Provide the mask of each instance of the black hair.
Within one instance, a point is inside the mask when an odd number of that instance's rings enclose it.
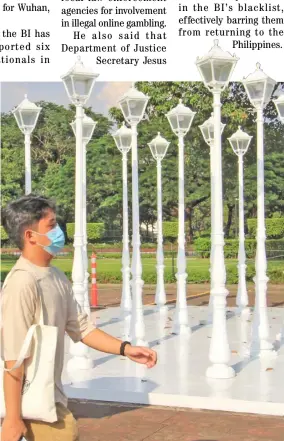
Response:
[[[24,246],[24,233],[25,229],[33,225],[46,216],[48,210],[56,211],[56,206],[54,202],[46,197],[29,194],[18,199],[12,202],[2,210],[2,224],[10,239],[12,241],[22,250]]]

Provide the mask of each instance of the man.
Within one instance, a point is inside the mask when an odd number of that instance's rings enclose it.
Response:
[[[5,372],[4,379],[4,389],[6,409],[6,416],[3,422],[2,431],[2,441],[18,441],[24,435],[28,441],[78,441],[78,435],[76,423],[71,413],[67,408],[67,399],[64,394],[61,379],[64,355],[64,336],[66,331],[74,342],[82,342],[93,349],[112,354],[123,354],[130,359],[138,363],[144,364],[151,369],[157,362],[156,352],[147,348],[132,346],[113,337],[94,327],[75,300],[72,290],[72,286],[63,272],[50,265],[52,258],[64,247],[64,234],[56,222],[56,208],[52,201],[44,197],[28,195],[10,204],[3,212],[2,223],[10,238],[21,250],[22,254],[14,267],[5,287],[2,293],[2,356],[8,369],[13,367],[18,357],[22,345],[28,330],[39,318],[38,293],[40,289],[43,304],[44,324],[58,327],[58,336],[55,365],[55,396],[58,420],[56,423],[50,424],[38,421],[23,421],[21,417],[21,394],[24,370],[23,365],[10,373]]]

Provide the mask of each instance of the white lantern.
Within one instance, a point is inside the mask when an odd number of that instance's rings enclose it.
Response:
[[[131,148],[132,140],[132,130],[126,127],[124,122],[120,129],[117,130],[113,136],[115,142],[117,147],[121,153],[125,152],[128,153]]]
[[[18,125],[19,129],[25,134],[31,134],[35,127],[41,110],[41,108],[36,106],[36,104],[32,103],[27,98],[26,94],[24,100],[19,104],[17,108],[12,111],[14,115]]]
[[[275,101],[274,99],[274,103],[276,107],[279,117],[282,123],[284,123],[284,94],[281,94]]]
[[[243,80],[243,84],[250,101],[254,107],[264,107],[267,105],[271,98],[272,93],[276,84],[274,80],[266,75],[261,68],[260,63],[257,63],[255,72],[249,75]]]
[[[125,93],[121,99],[119,100],[119,104],[124,117],[127,122],[132,123],[139,123],[142,119],[149,99],[150,98],[139,91],[132,85],[131,89]]]
[[[158,135],[148,144],[150,148],[152,155],[155,160],[162,160],[166,154],[168,147],[170,143],[164,138],[160,135],[160,132],[158,132]]]
[[[91,69],[87,69],[83,64],[81,60],[80,56],[78,56],[77,61],[73,67],[64,75],[61,78],[64,84],[67,93],[69,98],[74,105],[84,105],[89,98],[93,88],[95,81],[99,74],[94,73]]]
[[[82,123],[82,136],[83,142],[88,143],[91,139],[95,128],[97,124],[97,122],[93,121],[93,119],[84,114],[84,117]],[[74,121],[70,124],[71,126],[74,134],[76,137],[76,121]]]
[[[210,146],[214,144],[214,121],[213,112],[208,120],[207,120],[201,125],[199,127],[203,136],[205,142]],[[223,132],[223,131],[225,127],[225,124],[221,123],[221,136]]]
[[[234,152],[237,156],[244,155],[247,151],[251,141],[252,137],[248,135],[248,134],[241,130],[241,127],[239,126],[237,131],[229,138],[228,139],[232,148]]]
[[[171,127],[173,132],[178,136],[185,136],[189,130],[196,112],[193,112],[190,108],[185,106],[180,98],[178,105],[169,112],[166,115]]]
[[[238,60],[236,56],[222,50],[219,46],[219,41],[214,39],[214,45],[207,55],[202,57],[198,57],[196,63],[198,69],[205,85],[209,90],[216,89],[223,90],[227,85],[230,79],[235,66]]]

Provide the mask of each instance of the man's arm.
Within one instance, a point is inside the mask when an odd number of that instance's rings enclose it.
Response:
[[[88,334],[81,341],[88,346],[99,351],[111,354],[118,355],[120,354],[120,349],[122,341],[108,334],[101,330],[96,328]]]
[[[24,271],[17,271],[16,275],[12,275],[2,293],[2,336],[1,347],[2,357],[5,362],[5,367],[11,369],[15,364],[18,357],[27,332],[33,322],[35,316],[37,295],[37,289],[33,277]],[[1,436],[3,441],[18,441],[26,431],[21,415],[21,403],[22,397],[21,393],[23,377],[23,364],[22,366],[10,372],[5,372],[3,382],[6,413],[3,423]],[[31,355],[29,350],[27,357]]]
[[[4,372],[4,393],[6,409],[6,418],[11,419],[21,419],[21,394],[24,370],[23,365],[11,372]],[[15,365],[16,361],[8,361],[4,364],[7,369],[11,369]]]
[[[95,329],[87,334],[82,340],[83,343],[90,347],[99,351],[116,355],[119,355],[122,341],[104,332],[99,329]],[[155,366],[157,362],[157,353],[150,348],[126,345],[124,351],[125,356],[133,361],[141,364],[145,364],[149,369]]]
[[[11,372],[4,372],[4,378],[3,382],[5,402],[6,411],[6,415],[3,421],[1,437],[3,441],[18,441],[22,436],[26,434],[27,430],[21,416],[21,394],[23,378],[23,374],[24,370],[23,365]],[[11,369],[15,365],[15,361],[8,361],[4,364],[7,369]]]
[[[94,327],[92,323],[89,320],[88,316],[83,311],[76,301],[72,290],[72,286],[70,284],[70,290],[67,297],[68,305],[68,316],[65,330],[74,342],[78,342],[81,341],[88,346],[93,349],[110,354],[119,355],[122,341]],[[150,368],[156,364],[157,360],[157,356],[156,352],[148,348],[136,347],[130,345],[126,345],[124,351],[125,356],[126,356],[133,361],[143,364]]]

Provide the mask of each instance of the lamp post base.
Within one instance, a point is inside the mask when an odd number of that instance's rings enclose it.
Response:
[[[131,316],[131,312],[127,311],[123,311],[121,312],[122,326],[122,340],[125,341],[130,341],[131,338],[130,333]]]
[[[263,340],[259,342],[253,341],[251,345],[250,354],[251,358],[272,358],[277,357],[278,354],[274,347],[272,343],[266,340]]]
[[[187,306],[186,293],[186,283],[187,273],[180,273],[182,274],[176,273],[177,283],[177,298],[176,307],[174,315],[173,326],[173,333],[177,335],[191,335],[191,328],[189,324],[189,315]]]
[[[233,368],[232,367],[225,364],[213,364],[213,365],[209,367],[206,371],[206,376],[207,378],[224,379],[229,379],[235,377],[235,372]]]
[[[155,310],[160,313],[163,314],[167,312],[168,310],[168,306],[165,304],[156,304]]]
[[[71,341],[70,344],[70,353],[72,357],[67,363],[67,372],[71,372],[71,373],[78,370],[85,370],[92,369],[94,366],[94,360],[90,358],[90,352],[88,347],[82,343],[81,342],[77,343],[75,343]]]
[[[172,333],[176,335],[191,336],[191,329],[189,325],[186,325],[178,323],[176,324],[174,324],[173,327]]]

